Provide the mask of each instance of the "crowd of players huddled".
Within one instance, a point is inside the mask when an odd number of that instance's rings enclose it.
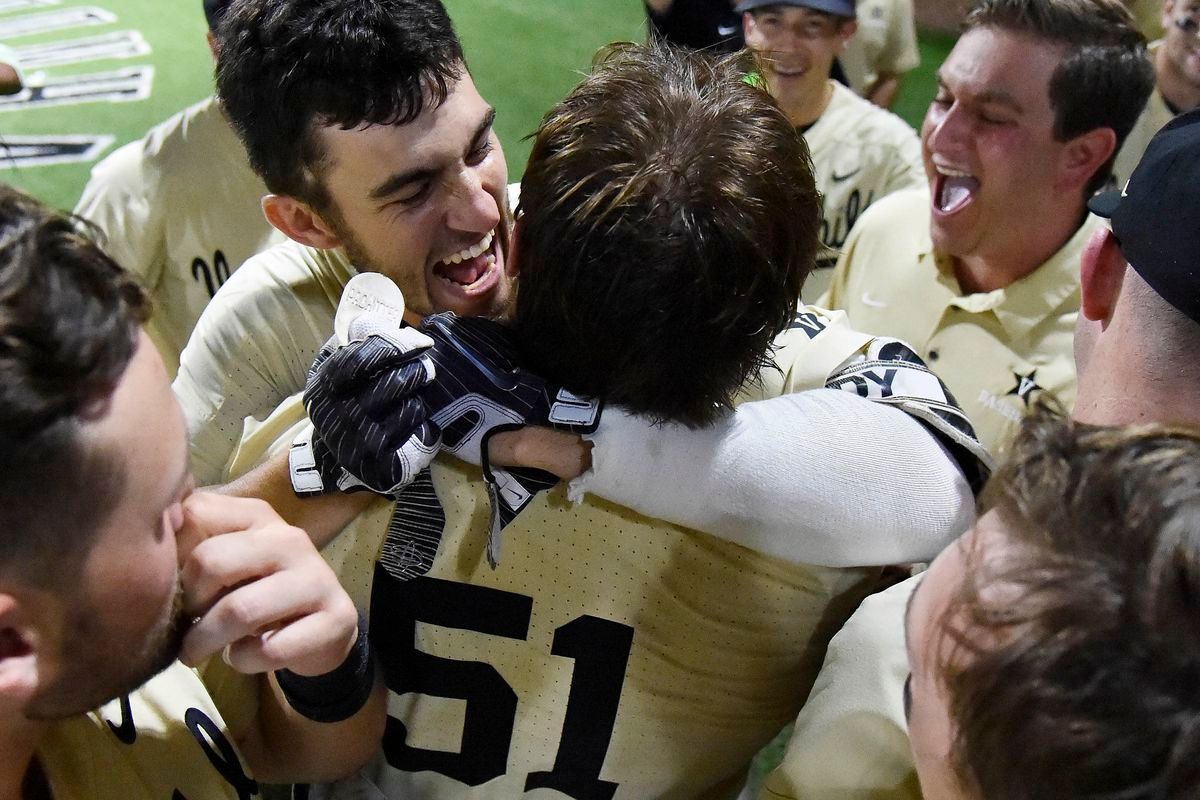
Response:
[[[218,90],[97,163],[73,216],[0,186],[0,799],[249,798],[291,786],[295,797],[855,800],[873,798],[1182,800],[1200,795],[1200,221],[1200,0],[974,0],[918,132],[888,110],[918,57],[910,0],[646,0],[647,41],[606,46],[578,86],[542,118],[520,185],[512,184],[494,120],[441,0],[204,0]],[[784,730],[787,749],[760,786],[746,783],[752,758]],[[0,50],[0,92],[20,90],[20,65]]]

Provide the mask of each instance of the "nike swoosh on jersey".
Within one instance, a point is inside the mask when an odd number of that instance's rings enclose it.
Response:
[[[831,176],[833,182],[838,183],[843,182],[856,175],[863,170],[861,166],[848,173],[841,175],[837,174],[837,171],[833,172]]]
[[[447,342],[470,363],[490,382],[502,391],[513,391],[519,384],[517,371],[501,372],[496,371],[491,365],[478,358],[475,354],[458,342],[443,320],[439,319],[428,319],[429,324],[436,326],[443,335],[443,340]]]
[[[870,296],[869,292],[864,292],[861,297],[861,302],[868,307],[879,308],[886,308],[889,304],[875,299]]]

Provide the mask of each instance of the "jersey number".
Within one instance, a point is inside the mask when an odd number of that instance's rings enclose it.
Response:
[[[424,653],[415,648],[417,622],[520,640],[527,639],[533,598],[501,590],[425,577],[399,582],[377,564],[372,598],[373,618],[385,623],[374,626],[372,636],[390,690],[398,694],[418,693],[467,701],[460,752],[456,753],[416,748],[406,744],[407,729],[401,720],[389,716],[383,746],[388,762],[398,770],[409,771],[432,770],[473,787],[505,774],[517,708],[517,695],[496,669],[487,663],[458,661]],[[585,614],[555,630],[551,653],[575,660],[560,743],[552,770],[528,774],[524,789],[551,788],[578,800],[611,800],[619,784],[598,778],[611,740],[633,636],[631,627]]]
[[[203,281],[210,298],[214,297],[217,291],[230,277],[230,269],[224,253],[219,249],[214,252],[213,265],[210,269],[209,264],[199,257],[194,258],[192,265],[192,272],[194,280],[198,282]]]

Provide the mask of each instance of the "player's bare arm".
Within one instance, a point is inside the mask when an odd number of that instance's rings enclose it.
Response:
[[[293,489],[289,474],[288,452],[283,451],[252,470],[224,485],[208,487],[209,491],[233,497],[256,498],[266,501],[289,524],[303,529],[318,549],[325,546],[371,503],[372,495],[363,493],[351,494],[338,492],[316,495],[298,495]]]

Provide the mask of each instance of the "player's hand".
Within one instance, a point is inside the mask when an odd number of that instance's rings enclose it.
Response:
[[[494,544],[499,531],[527,506],[537,493],[555,485],[559,477],[543,470],[520,467],[502,469],[489,463],[488,444],[491,436],[526,425],[542,425],[573,432],[595,431],[601,411],[600,401],[579,397],[521,367],[509,327],[481,317],[460,318],[448,311],[426,317],[420,328],[436,342],[430,354],[439,377],[422,392],[432,420],[442,430],[442,449],[474,463],[481,463],[492,502],[491,530]],[[488,551],[492,562],[498,557],[495,547]]]
[[[287,525],[264,501],[196,492],[183,501],[184,521],[178,535],[184,612],[196,620],[184,638],[181,660],[195,666],[219,651],[233,668],[245,674],[287,669],[301,675],[323,675],[344,662],[358,636],[358,612],[335,576],[303,530]]]
[[[303,400],[316,433],[309,440],[298,439],[291,453],[293,485],[299,494],[326,491],[336,487],[346,490],[363,487],[393,497],[429,464],[439,448],[440,430],[430,419],[420,392],[435,376],[434,366],[427,353],[434,342],[412,327],[403,327],[384,317],[367,315],[354,323],[365,335],[341,346],[333,339],[322,348],[310,372]]]

